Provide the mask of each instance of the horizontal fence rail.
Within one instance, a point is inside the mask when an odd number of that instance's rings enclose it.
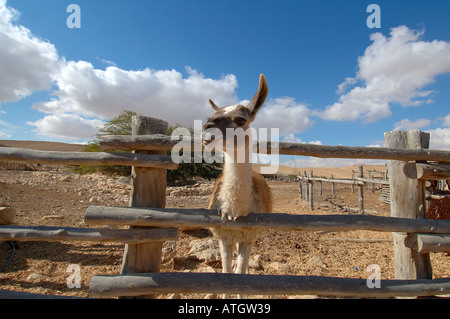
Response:
[[[321,295],[367,297],[421,296],[429,296],[450,294],[450,279],[446,278],[431,280],[380,280],[380,287],[369,288],[367,280],[346,278],[307,276],[265,275],[202,273],[149,273],[145,274],[99,276],[92,277],[89,294],[93,297],[135,296],[162,293],[215,293],[261,295]]]
[[[172,169],[176,169],[179,165],[173,162],[171,156],[161,155],[138,154],[130,153],[117,153],[95,152],[69,152],[47,151],[5,147],[0,147],[0,160],[13,161],[20,161],[38,164],[76,165],[120,165]]]
[[[240,217],[233,221],[223,220],[216,210],[198,209],[162,208],[141,208],[123,207],[89,206],[85,214],[85,223],[89,225],[120,225],[143,226],[174,227],[214,227],[230,229],[269,229],[304,231],[336,231],[365,230],[389,232],[420,233],[431,233],[450,234],[450,221],[442,220],[400,218],[364,215],[296,215],[284,214],[252,213],[245,217]]]
[[[450,165],[435,165],[427,163],[406,163],[403,167],[403,171],[406,176],[411,179],[424,179],[431,180],[450,179]]]
[[[272,150],[277,150],[280,155],[291,155],[310,156],[322,158],[348,158],[371,159],[379,159],[409,161],[435,161],[450,162],[450,152],[441,150],[419,149],[409,149],[378,147],[362,147],[340,146],[333,146],[310,144],[282,142],[259,142],[254,146],[255,152],[268,153],[270,154]],[[144,150],[171,150],[176,145],[182,141],[186,142],[186,146],[191,145],[192,149],[201,148],[202,142],[200,138],[170,136],[158,134],[152,134],[150,135],[128,136],[111,135],[109,136],[103,136],[100,140],[100,147],[105,150],[111,149],[116,150],[131,150],[135,149]]]
[[[414,250],[414,251],[418,253],[439,252],[450,252],[450,235],[430,234],[409,234],[405,240],[405,246],[410,248]]]
[[[153,241],[158,241],[173,240],[177,239],[178,228],[162,229],[102,229],[63,227],[35,226],[0,226],[0,241],[45,241],[49,242],[70,241],[85,241],[104,242],[137,243],[141,243]]]

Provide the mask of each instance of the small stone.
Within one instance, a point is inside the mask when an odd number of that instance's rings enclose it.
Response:
[[[328,267],[327,266],[319,256],[314,256],[308,261],[314,265],[320,266],[320,267],[324,268]]]
[[[15,214],[16,216],[14,209],[11,207],[0,207],[0,225],[8,225],[13,223],[14,222]]]
[[[41,281],[45,279],[46,278],[47,278],[46,276],[38,273],[34,273],[30,274],[27,278],[28,281]]]

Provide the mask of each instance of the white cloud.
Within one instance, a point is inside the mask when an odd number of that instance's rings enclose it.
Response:
[[[6,6],[6,0],[0,0],[0,41],[1,45],[0,54],[0,102],[17,101],[29,95],[36,90],[50,90],[52,82],[52,75],[58,70],[60,61],[54,45],[31,34],[30,30],[22,26],[14,24],[18,16],[18,12],[11,8]]]
[[[432,103],[431,95],[434,91],[428,90],[423,90],[425,86],[430,85],[439,74],[450,72],[450,46],[449,42],[434,40],[429,42],[419,40],[423,33],[411,30],[404,25],[391,29],[389,39],[380,33],[374,33],[371,37],[372,43],[366,50],[364,55],[358,59],[358,71],[355,78],[346,78],[344,82],[338,86],[337,94],[344,94],[339,97],[339,101],[328,107],[318,115],[327,120],[355,120],[362,119],[369,123],[391,115],[391,104],[397,103],[403,106],[415,106],[425,103]],[[345,91],[349,86],[357,83],[359,80],[363,84],[355,87],[345,94]]]
[[[297,137],[293,134],[291,133],[283,137],[283,142],[300,143],[305,143],[318,145],[322,145],[322,142],[318,140],[314,141],[305,142],[298,137]]]
[[[450,128],[436,128],[438,129],[428,130],[426,131],[430,133],[430,149],[445,150],[450,150]]]
[[[10,138],[11,136],[11,135],[0,131],[0,138]]]
[[[104,125],[103,121],[96,119],[87,119],[71,114],[60,114],[56,115],[49,115],[34,122],[27,122],[28,125],[35,126],[35,131],[37,134],[56,138],[73,139],[71,140],[80,139],[91,139],[95,138],[95,134],[98,133],[98,129]]]
[[[402,119],[402,120],[394,124],[394,130],[414,130],[422,128],[427,127],[431,124],[431,121],[427,119],[419,119],[415,121],[412,121],[408,119]]]
[[[279,128],[279,132],[281,136],[292,134],[298,134],[303,132],[310,128],[313,124],[312,120],[310,119],[311,113],[306,104],[296,103],[293,97],[284,97],[280,98],[270,99],[266,101],[265,105],[259,112],[254,122],[253,126],[256,128]]]
[[[442,124],[446,127],[450,127],[450,114],[447,115],[447,116],[442,119],[443,124],[442,122]]]
[[[97,56],[97,60],[98,60],[104,64],[108,65],[109,66],[113,66],[117,67],[117,64],[113,61],[98,57]]]
[[[56,98],[47,102],[35,103],[32,107],[42,112],[55,115],[46,119],[47,124],[51,125],[53,121],[59,121],[69,118],[65,117],[58,118],[60,114],[71,114],[80,118],[92,117],[100,120],[111,119],[126,109],[145,115],[166,120],[173,124],[177,123],[192,126],[196,118],[204,120],[213,112],[206,100],[213,97],[218,102],[230,104],[236,102],[235,90],[237,86],[237,81],[235,75],[227,75],[217,80],[207,78],[188,67],[188,77],[184,79],[182,74],[175,70],[152,70],[148,68],[143,70],[133,71],[124,70],[116,67],[108,67],[104,70],[95,69],[91,63],[84,61],[68,61],[60,70],[55,82],[59,89],[55,92]],[[41,125],[35,122],[38,131],[45,135]],[[54,127],[65,128],[55,123]]]

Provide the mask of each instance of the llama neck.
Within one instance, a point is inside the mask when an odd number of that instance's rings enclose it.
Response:
[[[224,152],[224,166],[221,189],[219,194],[219,198],[221,202],[221,206],[222,216],[227,218],[233,220],[240,216],[247,216],[252,210],[252,196],[253,192],[252,181],[252,165],[249,159],[249,155],[246,155],[244,161],[240,162],[236,160],[236,152],[230,153]],[[245,149],[248,150],[248,145]]]

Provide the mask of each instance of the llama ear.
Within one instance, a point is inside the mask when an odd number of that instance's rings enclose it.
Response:
[[[247,106],[247,108],[250,112],[253,119],[254,118],[256,114],[262,106],[263,105],[268,94],[268,84],[267,84],[265,76],[262,74],[260,75],[258,91],[252,99]]]
[[[210,99],[208,100],[210,104],[215,111],[219,111],[220,109],[220,107],[219,107]]]

